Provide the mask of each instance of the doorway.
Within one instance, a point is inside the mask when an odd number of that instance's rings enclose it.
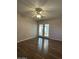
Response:
[[[38,36],[43,37],[44,37],[48,38],[49,36],[49,24],[39,24],[39,29]]]

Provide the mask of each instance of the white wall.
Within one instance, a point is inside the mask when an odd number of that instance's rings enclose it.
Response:
[[[18,42],[32,38],[36,37],[37,35],[37,22],[34,20],[27,17],[24,17],[19,14],[17,14],[17,40]]]
[[[62,41],[62,20],[60,19],[52,19],[48,20],[44,21],[46,20],[43,21],[40,21],[37,23],[42,24],[49,24],[49,38],[52,39]]]

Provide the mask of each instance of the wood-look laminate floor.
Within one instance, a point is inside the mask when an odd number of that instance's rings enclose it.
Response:
[[[62,42],[57,41],[49,39],[41,38],[33,38],[35,39],[31,39],[29,40],[23,41],[17,44],[17,57],[20,58],[34,59],[62,59]]]

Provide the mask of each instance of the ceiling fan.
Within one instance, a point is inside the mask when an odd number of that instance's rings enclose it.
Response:
[[[44,16],[43,12],[44,14],[44,10],[41,8],[35,8],[33,12],[34,12],[34,16],[32,17],[36,17],[38,19],[42,19]]]

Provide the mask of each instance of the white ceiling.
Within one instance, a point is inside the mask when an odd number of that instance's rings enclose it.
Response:
[[[58,18],[61,18],[62,16],[62,0],[17,0],[17,12],[21,14],[21,15],[26,17],[27,16],[32,18],[34,14],[33,10],[34,12],[34,9],[38,7],[43,9],[45,11],[41,14],[44,16],[43,19]]]

